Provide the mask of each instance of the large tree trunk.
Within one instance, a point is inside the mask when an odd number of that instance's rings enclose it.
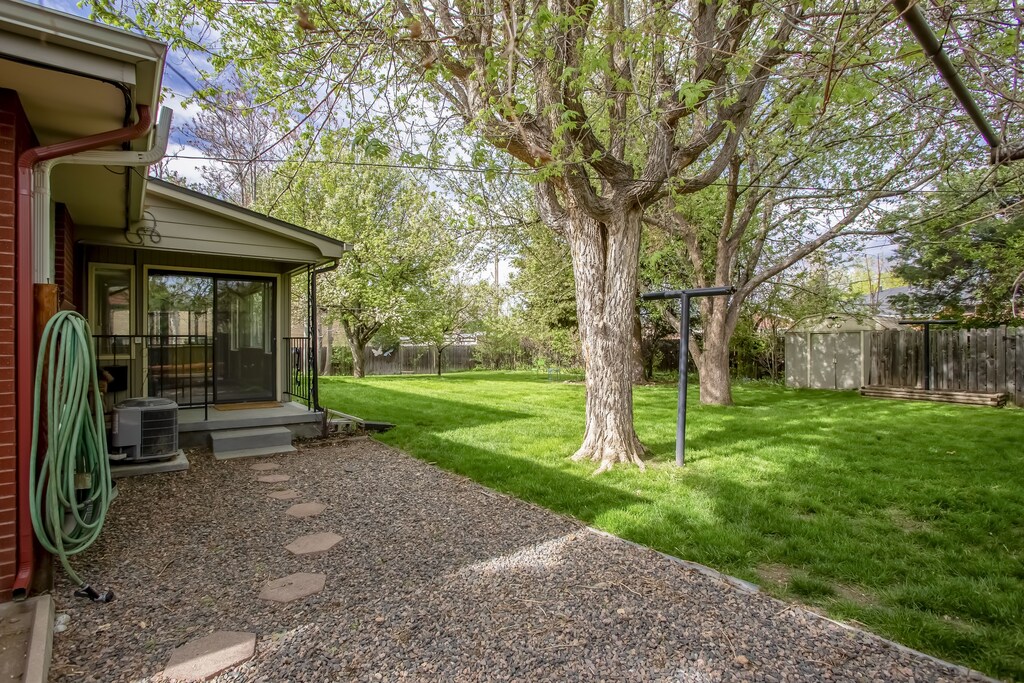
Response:
[[[732,405],[729,360],[729,349],[728,340],[717,335],[706,337],[701,361],[698,365],[700,394],[701,404]]]
[[[352,338],[348,338],[348,342],[353,361],[353,366],[352,377],[361,378],[365,376],[365,344],[359,343],[359,340],[352,340]]]
[[[362,326],[354,325],[347,319],[343,317],[339,320],[345,340],[349,347],[352,357],[353,362],[352,377],[361,378],[365,376],[365,350],[369,335],[360,333]]]
[[[709,298],[702,302],[703,315],[705,319],[703,345],[699,352],[692,354],[699,373],[700,400],[702,404],[725,405],[732,405],[729,359],[729,344],[736,325],[736,316],[731,309],[739,307],[741,301],[716,300]],[[691,338],[691,347],[695,346]]]
[[[619,463],[631,463],[646,468],[641,458],[645,450],[634,430],[632,391],[636,363],[633,351],[633,339],[641,212],[638,208],[618,209],[601,222],[593,219],[579,208],[570,206],[567,210],[566,230],[571,248],[576,290],[578,315],[586,377],[586,425],[583,443],[572,459],[599,461],[598,474]]]

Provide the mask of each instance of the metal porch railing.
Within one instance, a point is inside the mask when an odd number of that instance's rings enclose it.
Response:
[[[182,407],[203,407],[205,419],[213,395],[212,384],[212,338],[205,335],[93,335],[105,412],[109,411],[117,402],[144,392],[148,395],[169,398]]]
[[[286,357],[287,379],[284,393],[293,401],[305,403],[311,410],[315,410],[318,404],[316,375],[317,367],[314,347],[310,338],[306,337],[286,337],[284,341],[287,355]]]

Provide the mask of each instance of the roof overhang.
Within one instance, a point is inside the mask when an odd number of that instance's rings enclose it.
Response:
[[[277,236],[311,247],[321,254],[316,263],[329,262],[341,258],[344,252],[351,250],[351,245],[297,225],[280,220],[258,212],[247,209],[202,193],[154,178],[148,178],[147,199],[170,201],[192,208],[202,213],[265,233]]]
[[[167,46],[163,43],[74,16],[13,0],[0,1],[0,87],[16,91],[39,143],[47,145],[119,128],[134,115],[135,104],[149,105],[155,119]],[[67,204],[76,222],[122,227],[141,211],[144,182],[138,174],[89,166],[59,166],[53,173],[53,200]],[[132,150],[149,149],[154,133],[129,143]]]
[[[84,225],[75,226],[78,241],[88,244],[176,252],[236,259],[254,259],[275,263],[279,272],[290,272],[301,268],[335,263],[351,248],[349,244],[306,229],[151,177],[147,186],[143,220],[127,231]]]

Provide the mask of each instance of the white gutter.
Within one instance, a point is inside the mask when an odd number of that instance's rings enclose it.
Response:
[[[112,150],[108,151],[97,150],[82,152],[38,163],[33,170],[32,209],[33,223],[33,283],[53,283],[55,279],[53,251],[54,238],[51,211],[51,185],[50,178],[53,167],[59,164],[128,166],[148,166],[162,159],[166,152],[172,115],[170,108],[162,107],[158,119],[156,136],[150,149],[141,151]]]

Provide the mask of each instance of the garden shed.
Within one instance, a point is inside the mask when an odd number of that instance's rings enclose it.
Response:
[[[854,390],[868,383],[870,366],[870,332],[898,328],[896,319],[837,313],[807,317],[797,322],[787,330],[785,338],[785,355],[786,383],[787,387],[845,390]]]

